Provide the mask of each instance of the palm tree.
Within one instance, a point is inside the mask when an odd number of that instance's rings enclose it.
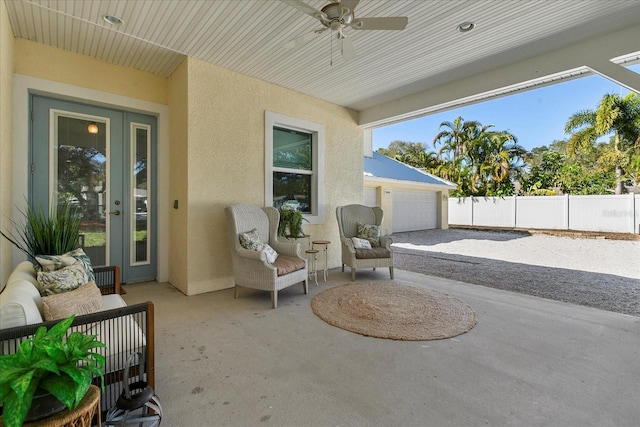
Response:
[[[457,190],[465,195],[477,195],[481,196],[494,195],[502,196],[512,194],[513,190],[512,180],[522,171],[526,150],[517,144],[516,136],[506,131],[492,131],[493,125],[483,125],[476,121],[464,122],[461,116],[450,122],[442,122],[440,128],[448,128],[438,133],[434,139],[434,145],[443,144],[438,151],[438,156],[444,164],[439,166],[437,173],[459,185]]]
[[[615,169],[616,179],[615,194],[622,194],[623,182],[627,177],[625,169],[634,164],[634,159],[638,154],[640,147],[640,97],[632,92],[623,98],[617,94],[605,94],[600,101],[596,110],[581,110],[570,117],[565,125],[565,132],[570,135],[567,146],[567,153],[573,158],[580,153],[588,153],[594,150],[598,138],[613,133],[609,148],[599,156],[598,162],[604,165],[610,165]]]
[[[466,155],[472,141],[477,138],[478,130],[483,127],[478,121],[469,121],[465,122],[463,118],[459,115],[453,122],[445,121],[440,124],[440,128],[448,128],[448,130],[441,130],[434,138],[433,143],[434,147],[439,144],[442,145],[438,151],[438,156],[447,160],[456,160]]]

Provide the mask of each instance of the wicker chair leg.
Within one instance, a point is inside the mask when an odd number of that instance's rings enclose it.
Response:
[[[355,281],[355,277],[356,269],[352,267],[351,270],[351,280],[354,281]]]
[[[272,308],[275,309],[277,308],[278,292],[279,291],[272,291],[271,294],[272,304]]]
[[[390,277],[393,281],[394,275],[393,267],[389,267],[390,275]]]
[[[342,267],[342,272],[344,272],[344,269],[345,265],[343,262]]]

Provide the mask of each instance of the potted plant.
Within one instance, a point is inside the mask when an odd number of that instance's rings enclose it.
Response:
[[[103,387],[104,356],[94,351],[107,346],[103,343],[97,340],[95,335],[86,335],[76,331],[71,333],[64,339],[74,319],[75,314],[58,323],[48,330],[43,326],[37,329],[35,335],[20,345],[17,353],[0,356],[0,402],[3,406],[3,422],[6,427],[19,427],[24,422],[34,401],[34,395],[43,391],[52,395],[71,411],[76,407],[88,391],[94,376],[99,376]],[[46,416],[52,415],[49,410]],[[35,414],[34,419],[40,418]],[[46,411],[50,408],[41,408]]]
[[[296,207],[285,204],[280,209],[280,217],[278,229],[278,235],[282,237],[290,237],[295,238],[304,236],[302,229],[302,221],[308,221]]]
[[[20,222],[11,221],[13,232],[6,233],[0,230],[0,234],[8,240],[21,251],[25,253],[33,263],[37,263],[36,255],[62,255],[76,248],[79,241],[81,216],[75,212],[75,207],[69,203],[63,202],[56,205],[52,202],[48,216],[41,207],[35,208],[28,204],[26,210],[20,212],[24,219]]]

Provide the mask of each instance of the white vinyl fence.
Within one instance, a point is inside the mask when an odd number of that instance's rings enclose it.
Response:
[[[626,194],[620,195],[571,196],[517,196],[501,198],[497,197],[481,197],[449,198],[449,225],[500,227],[614,232],[627,233],[640,233],[640,195]]]

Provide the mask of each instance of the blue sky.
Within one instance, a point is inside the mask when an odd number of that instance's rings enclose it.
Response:
[[[432,144],[434,136],[440,131],[439,126],[443,121],[452,121],[460,115],[466,121],[476,120],[485,125],[493,124],[496,131],[508,131],[515,135],[519,144],[528,150],[544,145],[548,145],[555,140],[565,139],[564,126],[568,118],[576,112],[585,109],[595,109],[603,95],[607,93],[618,93],[624,96],[629,90],[597,75],[593,75],[496,99],[379,128],[373,130],[373,150],[380,148],[387,148],[390,142],[397,140],[409,142],[424,142],[428,151],[435,151]],[[629,68],[640,73],[640,63]]]

